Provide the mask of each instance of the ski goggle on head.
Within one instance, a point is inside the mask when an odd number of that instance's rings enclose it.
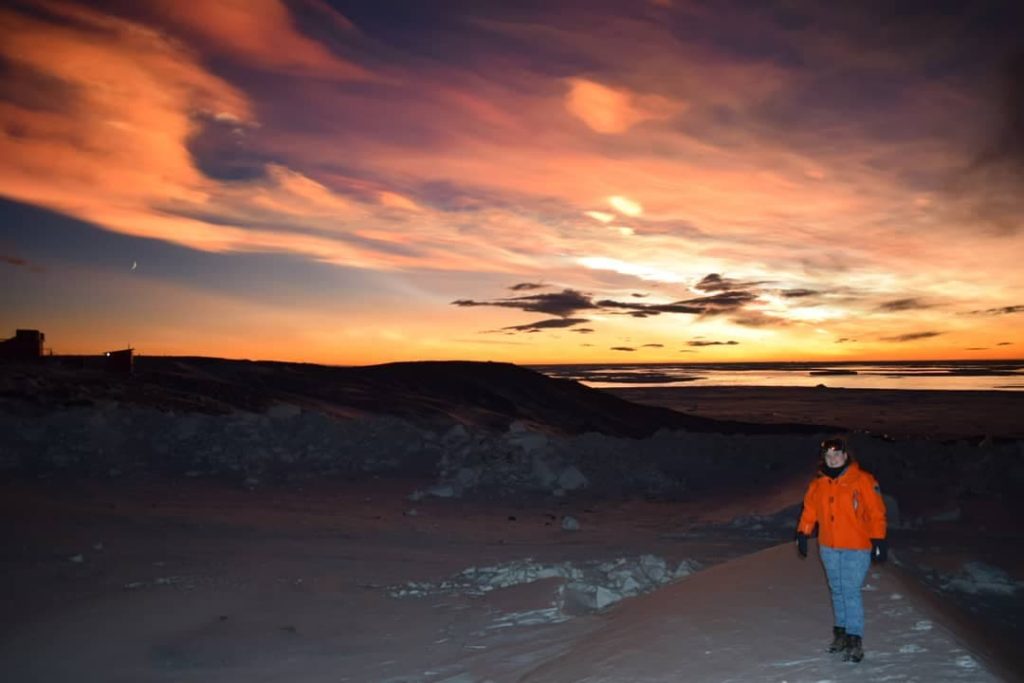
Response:
[[[830,438],[823,440],[820,444],[820,454],[823,455],[829,450],[836,450],[844,453],[848,452],[847,447],[846,440],[842,438]]]

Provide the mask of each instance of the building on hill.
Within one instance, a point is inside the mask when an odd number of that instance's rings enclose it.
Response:
[[[28,360],[41,358],[44,354],[44,348],[45,334],[37,330],[17,329],[14,337],[0,341],[0,359],[7,359]]]
[[[106,370],[119,373],[132,374],[134,369],[134,349],[130,347],[129,348],[120,350],[109,351],[105,353],[106,361]]]

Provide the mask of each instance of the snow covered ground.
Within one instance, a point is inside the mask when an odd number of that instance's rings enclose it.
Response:
[[[865,660],[859,664],[847,663],[825,651],[831,628],[829,597],[815,549],[808,560],[799,560],[788,543],[702,571],[656,592],[623,604],[609,614],[605,626],[573,646],[567,653],[542,664],[517,680],[525,682],[584,681],[590,682],[747,681],[976,681],[1000,680],[958,641],[957,634],[935,619],[931,610],[908,593],[900,576],[884,566],[872,568],[864,592],[866,615]]]
[[[867,657],[860,665],[844,664],[823,651],[832,624],[821,564],[797,557],[774,510],[799,491],[795,487],[756,498],[684,503],[583,501],[550,496],[511,502],[410,497],[428,481],[367,480],[340,485],[248,491],[189,479],[183,482],[86,482],[3,486],[6,547],[2,564],[4,622],[0,628],[0,666],[11,681],[293,681],[447,683],[534,681],[1000,681],[953,623],[934,613],[892,566],[873,569],[865,595],[868,615]]]

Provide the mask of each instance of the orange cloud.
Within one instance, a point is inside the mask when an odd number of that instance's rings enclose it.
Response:
[[[644,121],[668,118],[685,108],[682,104],[673,102],[667,98],[655,95],[640,96],[626,90],[613,88],[582,78],[569,79],[569,91],[566,97],[566,109],[595,131],[606,134],[623,133],[635,125]]]
[[[106,226],[132,232],[131,224],[117,224],[109,218],[110,209],[127,214],[149,214],[151,204],[180,202],[201,203],[209,196],[206,182],[194,166],[184,143],[197,128],[191,114],[198,112],[230,116],[242,122],[252,118],[248,101],[237,89],[200,69],[179,46],[145,27],[69,5],[48,4],[48,10],[75,21],[54,25],[9,11],[0,11],[0,54],[17,68],[47,77],[51,105],[44,111],[8,101],[0,105],[0,154],[6,161],[0,168],[0,192],[12,198],[53,208]]]
[[[320,44],[298,32],[287,8],[281,0],[205,0],[201,2],[181,2],[177,0],[154,0],[147,8],[164,23],[182,30],[199,39],[211,50],[233,56],[249,65],[299,74],[348,80],[370,80],[375,77],[366,69],[339,57]],[[324,3],[306,3],[337,30],[351,34],[356,30],[346,19]]]
[[[16,66],[44,76],[54,92],[47,110],[0,101],[0,191],[4,196],[57,210],[118,232],[160,239],[207,251],[288,251],[333,263],[386,268],[412,264],[418,258],[374,247],[344,226],[368,219],[367,206],[343,197],[304,174],[281,165],[268,164],[265,179],[242,185],[218,182],[198,171],[187,144],[204,124],[199,114],[244,129],[255,124],[251,100],[230,84],[205,70],[191,51],[164,34],[140,24],[67,4],[47,3],[48,11],[74,21],[59,25],[7,10],[0,11],[0,54]],[[390,207],[410,210],[415,203],[395,192],[381,192],[377,200]],[[275,221],[298,222],[298,230],[278,231],[259,227]],[[215,224],[191,216],[212,212],[222,217]],[[441,257],[442,264],[460,258],[454,254]]]

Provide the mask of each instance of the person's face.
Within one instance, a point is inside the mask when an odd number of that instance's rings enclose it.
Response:
[[[837,468],[842,466],[846,461],[848,456],[846,452],[841,450],[837,450],[833,448],[829,448],[825,452],[824,456],[827,466],[831,468]]]

